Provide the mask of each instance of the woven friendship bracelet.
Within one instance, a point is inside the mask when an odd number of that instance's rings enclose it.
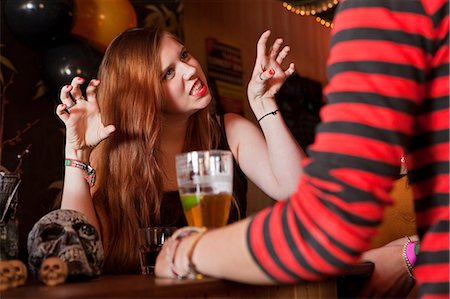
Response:
[[[85,173],[84,177],[91,188],[95,185],[96,176],[96,172],[94,168],[89,165],[91,164],[87,164],[81,161],[73,159],[65,159],[65,161],[64,165],[66,166],[75,167],[83,170]]]
[[[258,123],[263,119],[268,116],[271,115],[276,115],[278,111],[279,112],[281,110],[277,109],[271,112],[267,113],[264,115],[259,119],[258,118]]]

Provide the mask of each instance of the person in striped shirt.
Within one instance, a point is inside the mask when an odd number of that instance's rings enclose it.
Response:
[[[224,228],[209,231],[202,235],[196,233],[188,234],[180,242],[172,260],[167,260],[170,241],[158,259],[156,270],[157,275],[173,277],[173,272],[186,274],[196,271],[211,276],[252,283],[289,283],[320,280],[335,275],[359,260],[361,253],[366,250],[382,219],[384,208],[392,203],[389,193],[400,169],[400,157],[404,152],[408,168],[408,174],[414,195],[417,229],[421,244],[413,274],[416,278],[419,298],[449,298],[449,34],[449,0],[345,0],[340,2],[335,20],[328,63],[329,83],[325,91],[328,103],[321,111],[322,123],[318,126],[315,142],[309,149],[310,158],[304,165],[304,172],[295,191],[289,198],[246,219]],[[260,85],[270,89],[272,82],[265,80]],[[272,119],[268,116],[259,125],[266,126]],[[269,66],[262,66],[261,73]]]

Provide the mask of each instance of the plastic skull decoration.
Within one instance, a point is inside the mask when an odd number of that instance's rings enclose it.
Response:
[[[67,265],[64,261],[57,257],[49,257],[43,261],[41,265],[39,277],[46,285],[51,286],[55,286],[64,283],[68,275],[68,270]]]
[[[10,260],[9,262],[12,267],[13,271],[13,279],[12,284],[11,282],[12,287],[17,287],[25,284],[28,274],[27,269],[25,265],[22,261],[18,260]]]
[[[4,291],[11,287],[12,287],[12,282],[14,278],[14,272],[11,264],[6,260],[0,260],[0,291]]]
[[[29,256],[28,261],[30,272],[37,277],[42,264],[45,259],[52,256],[58,257],[67,264],[69,277],[86,279],[96,277],[100,275],[104,258],[103,249],[99,235],[95,228],[89,223],[84,215],[76,211],[70,210],[54,210],[41,218],[33,227],[28,236],[28,240],[27,244]]]

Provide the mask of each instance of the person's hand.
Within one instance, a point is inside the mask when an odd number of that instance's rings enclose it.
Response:
[[[191,260],[193,251],[197,243],[206,231],[206,228],[202,228],[190,226],[180,228],[175,231],[170,238],[165,241],[157,257],[155,265],[155,275],[159,277],[173,278],[178,277],[184,279],[195,279],[199,273],[196,272]],[[188,256],[190,252],[191,257]]]
[[[64,123],[66,127],[66,152],[76,152],[80,150],[89,150],[96,146],[101,141],[109,136],[116,128],[112,125],[105,126],[102,121],[101,116],[96,98],[96,89],[100,83],[98,79],[91,80],[86,90],[86,98],[83,97],[80,87],[80,85],[84,83],[84,79],[80,77],[75,77],[69,85],[64,86],[61,90],[60,97],[62,104],[58,105],[56,112],[59,117]]]
[[[410,293],[415,284],[408,274],[402,253],[404,244],[407,241],[402,239],[396,240],[382,247],[381,247],[367,251],[363,254],[361,259],[364,261],[372,261],[375,265],[374,272],[358,296],[361,298],[404,298]]]
[[[248,87],[247,92],[249,100],[249,103],[257,118],[270,111],[276,107],[274,97],[288,76],[292,75],[294,71],[294,64],[290,63],[289,67],[285,70],[282,69],[281,65],[291,49],[287,46],[282,47],[283,41],[281,38],[276,39],[268,53],[267,52],[266,45],[271,32],[267,29],[261,36],[257,44],[257,55],[254,68]]]
[[[171,263],[170,258],[172,255],[171,251],[174,250],[173,245],[174,240],[170,237],[163,245],[157,257],[155,265],[155,274],[157,277],[168,278],[174,278],[174,276],[171,267]]]
[[[198,236],[198,232],[197,229],[195,234],[183,236],[183,231],[191,233],[192,231],[192,227],[183,227],[185,228],[178,229],[169,239],[165,241],[157,257],[155,265],[155,275],[159,277],[170,278],[174,278],[176,275],[174,271],[176,264],[177,271],[182,271],[178,273],[185,273],[189,272],[189,261],[187,255],[188,249],[192,244],[192,237]]]

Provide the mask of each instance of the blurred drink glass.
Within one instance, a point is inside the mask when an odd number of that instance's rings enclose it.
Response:
[[[139,228],[138,235],[139,255],[140,257],[141,271],[143,275],[149,275],[154,274],[154,271],[156,259],[164,243],[173,233],[178,228],[174,227],[146,227],[144,228]]]
[[[209,228],[220,227],[226,225],[229,215],[232,197],[233,187],[233,157],[231,151],[215,150],[208,151],[194,151],[177,155],[176,160],[177,180],[180,197],[184,212],[189,226],[205,227]]]
[[[21,181],[19,175],[15,173],[8,173],[0,172],[0,260],[4,260],[17,259],[19,250],[18,245],[19,238],[18,231],[17,206],[18,206],[18,191]]]

